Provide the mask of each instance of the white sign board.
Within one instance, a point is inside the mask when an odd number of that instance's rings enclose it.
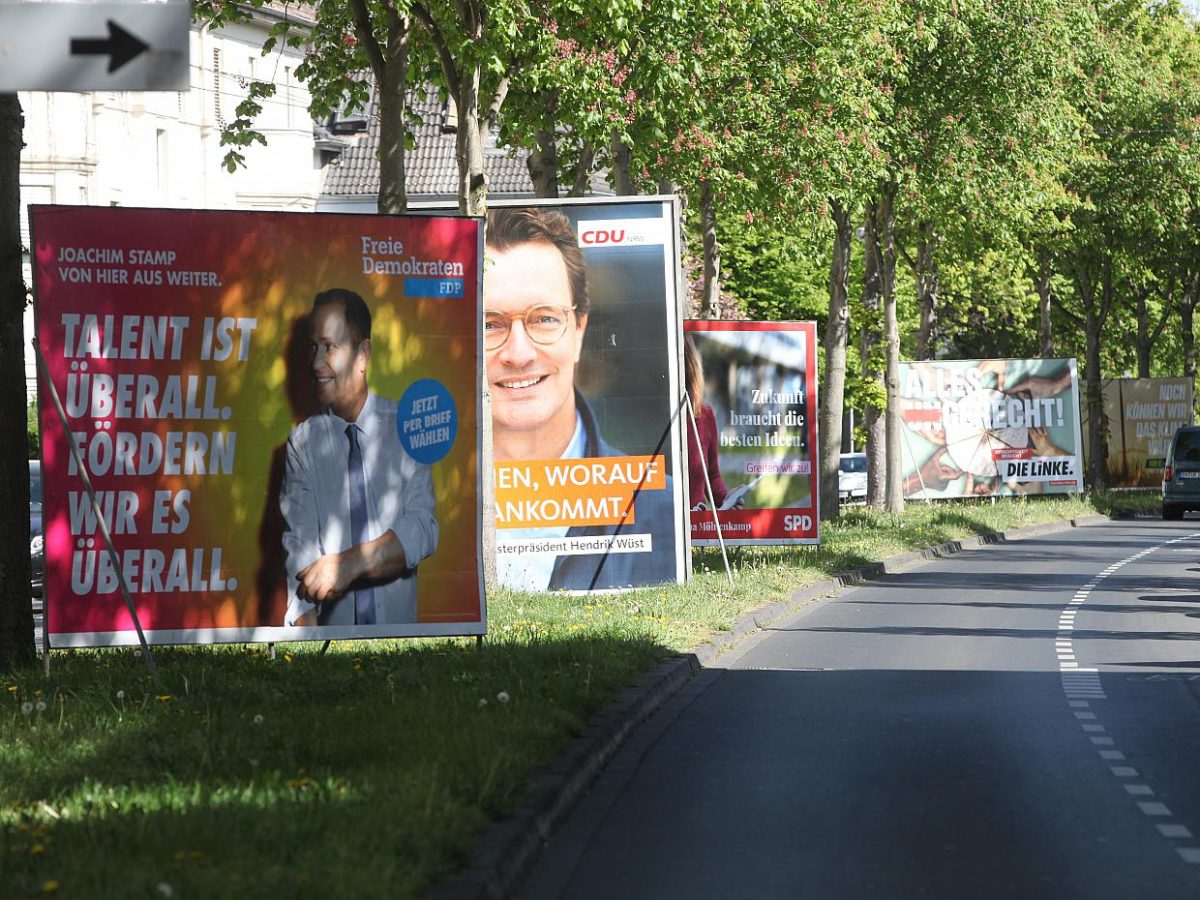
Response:
[[[189,84],[189,2],[0,2],[0,91],[188,90]]]

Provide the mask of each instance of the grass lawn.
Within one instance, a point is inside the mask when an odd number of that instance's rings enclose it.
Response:
[[[489,598],[490,633],[482,652],[469,640],[346,642],[319,656],[317,644],[281,645],[274,661],[260,648],[237,645],[155,650],[166,688],[153,684],[135,650],[56,652],[48,682],[39,668],[0,675],[0,890],[3,897],[350,897],[415,896],[466,862],[477,830],[514,807],[532,770],[553,758],[594,712],[651,666],[728,627],[738,614],[859,564],[962,537],[1087,514],[1136,501],[1109,497],[1090,500],[1044,498],[961,505],[912,503],[902,518],[853,509],[825,527],[821,548],[739,548],[731,552],[737,584],[729,587],[717,551],[698,552],[692,583],[592,598],[495,592]]]

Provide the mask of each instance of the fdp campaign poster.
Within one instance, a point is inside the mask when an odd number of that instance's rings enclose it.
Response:
[[[819,492],[814,489],[818,471],[816,329],[814,322],[686,321],[685,376],[696,425],[689,423],[689,472],[692,543],[699,545],[718,544],[713,505],[724,543],[736,545],[771,544],[810,544],[819,542]]]
[[[48,639],[53,647],[136,643],[135,627],[123,600],[118,567],[149,640],[158,644],[482,633],[485,627],[480,555],[478,305],[482,248],[480,222],[466,219],[67,207],[32,208],[38,341],[82,462],[76,463],[50,393],[41,385]],[[107,550],[82,474],[86,470],[116,550],[116,565]]]
[[[1123,378],[1104,381],[1103,387],[1103,406],[1108,446],[1108,484],[1114,487],[1159,487],[1162,483],[1166,456],[1172,436],[1180,426],[1193,424],[1193,386],[1190,378]],[[1085,423],[1085,432],[1091,424]]]
[[[904,493],[907,498],[950,497],[1082,492],[1083,488],[1081,438],[1076,360],[1072,359],[993,359],[900,363]]]
[[[500,584],[520,590],[586,592],[684,581],[689,565],[683,486],[680,373],[681,313],[675,203],[673,197],[492,207],[487,220],[483,306],[486,373],[491,399],[495,466],[497,571]]]

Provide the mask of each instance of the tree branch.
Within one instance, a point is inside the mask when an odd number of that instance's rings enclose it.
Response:
[[[461,79],[456,69],[454,57],[451,53],[443,35],[427,6],[423,3],[414,3],[411,8],[413,15],[422,24],[432,40],[440,61],[447,85],[456,103],[461,92]]]
[[[368,9],[365,0],[349,0],[349,4],[359,41],[361,42],[376,79],[377,83],[382,82],[386,61],[382,48],[375,37]]]
[[[506,74],[501,80],[496,89],[488,109],[486,120],[488,128],[492,129],[496,128],[500,110],[507,96],[510,86],[510,77]]]

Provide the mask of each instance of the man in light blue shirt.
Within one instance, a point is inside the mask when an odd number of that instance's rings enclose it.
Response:
[[[312,375],[322,409],[294,428],[289,435],[280,506],[286,525],[283,541],[288,579],[287,625],[363,626],[417,622],[416,572],[418,563],[437,550],[438,528],[430,467],[416,461],[402,448],[396,428],[396,403],[368,391],[367,374],[371,348],[369,308],[356,292],[336,288],[316,295],[312,313]]]

